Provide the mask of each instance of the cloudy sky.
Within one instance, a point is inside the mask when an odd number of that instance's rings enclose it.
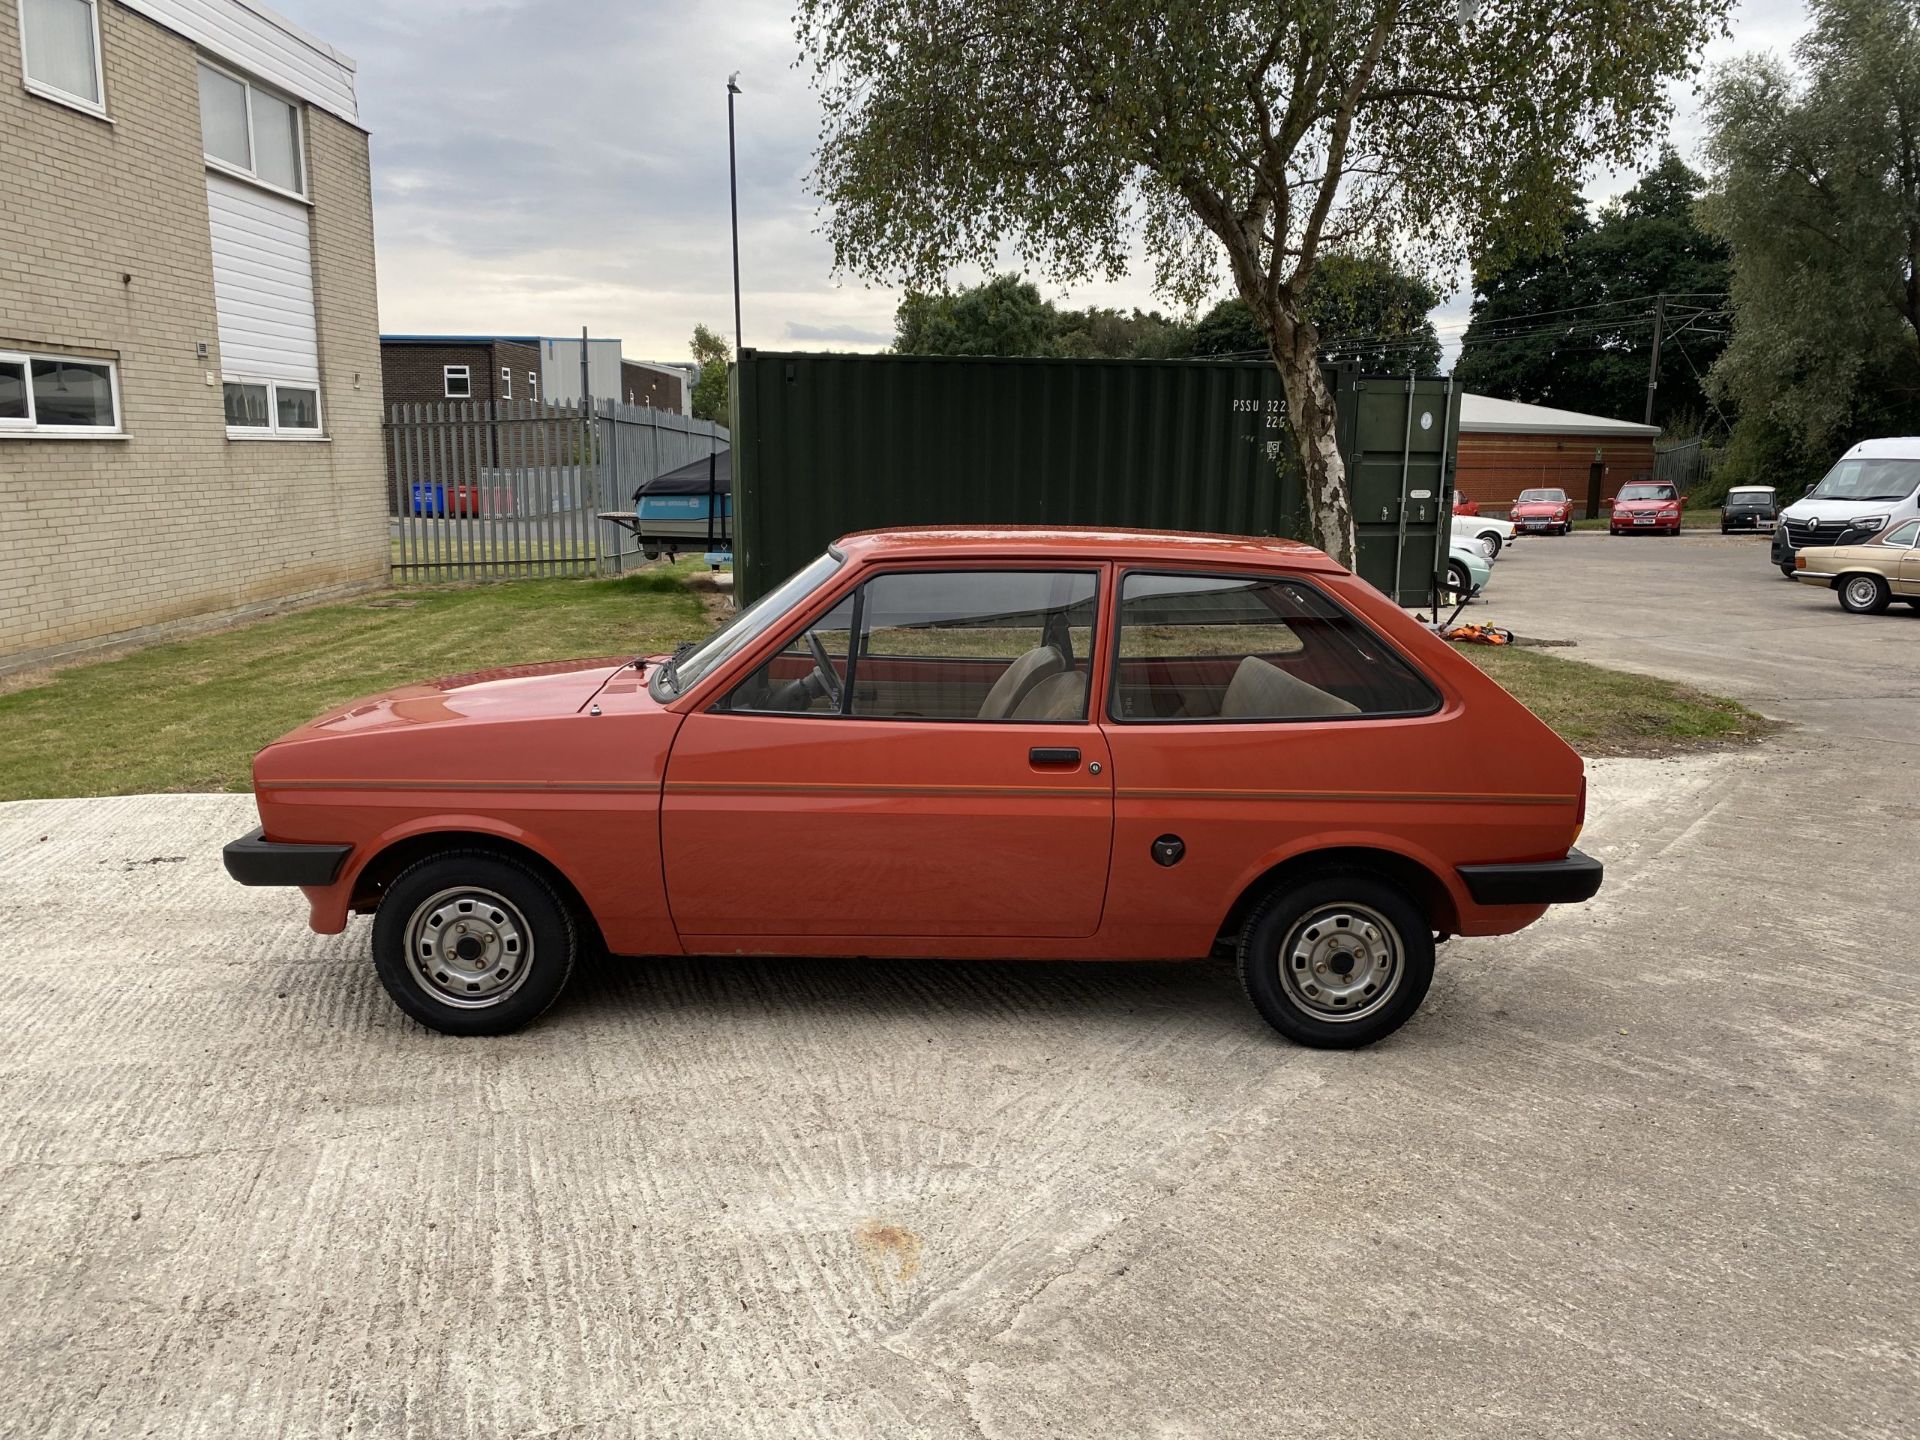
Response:
[[[769,348],[873,348],[890,342],[896,293],[835,277],[805,183],[819,114],[795,55],[788,0],[582,0],[563,6],[544,0],[271,0],[286,14],[356,59],[362,119],[372,134],[382,329],[393,333],[464,332],[619,335],[629,357],[682,360],[695,322],[731,331],[725,78],[737,69],[743,93],[738,102],[743,306],[746,343]],[[1805,26],[1802,0],[1741,0],[1730,37],[1710,47],[1709,63],[1753,47],[1784,50]],[[1067,304],[1155,305],[1144,275],[1055,295]],[[1680,87],[1674,139],[1688,153],[1699,141],[1698,109],[1688,87]],[[1468,295],[1458,295],[1435,318],[1447,339],[1464,327]],[[1631,184],[1631,177],[1595,176],[1588,189],[1597,199]]]

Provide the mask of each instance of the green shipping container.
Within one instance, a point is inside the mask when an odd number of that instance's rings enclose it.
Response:
[[[953,524],[1095,525],[1297,537],[1305,533],[1303,493],[1291,445],[1279,375],[1270,364],[1250,362],[1105,360],[779,354],[748,349],[732,369],[736,593],[743,603],[761,595],[845,533],[872,528]],[[1424,604],[1444,563],[1460,397],[1451,379],[1382,378],[1329,369],[1358,527],[1358,573],[1405,605]]]

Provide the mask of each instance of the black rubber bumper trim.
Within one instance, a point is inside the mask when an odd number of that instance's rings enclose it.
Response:
[[[263,829],[258,827],[223,847],[223,859],[228,875],[241,884],[252,886],[323,886],[332,884],[352,848],[351,844],[270,842],[263,838]]]
[[[1603,863],[1575,848],[1561,861],[1458,866],[1458,872],[1475,902],[1484,905],[1527,905],[1579,903],[1591,899],[1600,889],[1604,874]]]

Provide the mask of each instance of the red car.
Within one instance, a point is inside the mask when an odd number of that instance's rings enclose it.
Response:
[[[1452,508],[1452,514],[1478,517],[1480,513],[1480,504],[1476,501],[1465,498],[1457,494]]]
[[[583,946],[623,954],[1093,959],[1200,958],[1231,949],[1251,1000],[1279,1032],[1310,1046],[1355,1047],[1392,1032],[1417,1009],[1432,976],[1436,937],[1505,935],[1598,890],[1602,867],[1575,849],[1587,797],[1582,760],[1537,718],[1428,629],[1317,550],[1282,540],[1094,530],[933,529],[853,535],[678,656],[526,666],[407,687],[327,713],[264,749],[253,765],[261,828],[225,847],[226,868],[241,883],[301,886],[320,934],[371,913],[375,970],[402,1010],[449,1034],[504,1033],[552,1004]]]
[[[1682,502],[1674,485],[1660,482],[1635,482],[1623,486],[1612,509],[1609,524],[1610,534],[1647,533],[1678,535],[1682,528]]]
[[[1523,489],[1510,511],[1509,518],[1520,530],[1533,533],[1554,533],[1565,535],[1571,531],[1573,524],[1573,505],[1566,492],[1557,488]]]

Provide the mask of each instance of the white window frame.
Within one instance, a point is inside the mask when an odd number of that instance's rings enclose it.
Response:
[[[538,372],[533,370],[526,371],[528,382],[528,396],[531,401],[539,401]]]
[[[229,440],[270,440],[284,442],[301,442],[327,439],[321,385],[318,379],[279,380],[261,376],[237,373],[223,373],[221,397],[224,417],[224,386],[228,383],[261,386],[267,389],[267,425],[262,427],[226,425],[226,435]],[[314,392],[317,425],[312,428],[281,427],[278,420],[278,389],[281,385]]]
[[[45,351],[0,350],[0,362],[23,364],[25,372],[28,415],[25,419],[0,417],[0,438],[111,438],[124,436],[124,417],[117,360],[100,357]],[[113,426],[85,426],[41,425],[36,421],[32,365],[36,361],[65,361],[108,368],[113,414]]]
[[[27,70],[27,22],[25,0],[16,0],[21,48],[21,66],[24,86],[30,93],[104,120],[108,118],[106,102],[106,85],[101,38],[100,0],[85,0],[91,11],[94,71],[100,94],[98,100],[76,95],[32,77]]]
[[[510,366],[503,366],[500,373],[502,386],[501,399],[506,400],[512,400],[512,371]]]
[[[302,102],[268,85],[262,84],[203,53],[198,53],[198,64],[241,84],[245,92],[244,107],[247,130],[249,167],[257,165],[255,149],[252,92],[258,90],[291,107],[293,117],[293,139],[301,183],[305,187],[310,185],[309,166],[305,146],[304,106]],[[205,152],[203,139],[203,160],[208,169],[248,182],[272,193],[310,205],[311,201],[306,190],[290,190],[261,177],[254,168],[243,168]],[[196,116],[198,111],[196,71]]]
[[[472,376],[471,367],[467,365],[443,365],[443,399],[472,399]],[[464,393],[456,395],[450,388],[456,372],[466,381],[466,389]]]

